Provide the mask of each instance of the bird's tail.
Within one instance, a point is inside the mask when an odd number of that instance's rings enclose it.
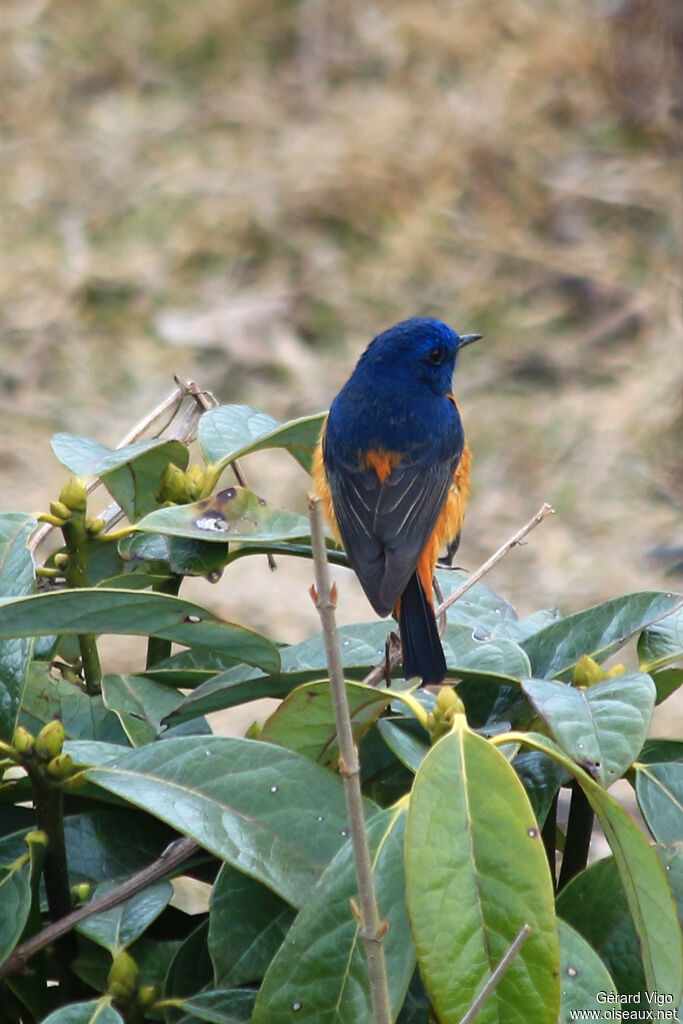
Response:
[[[445,677],[447,668],[432,606],[425,593],[416,570],[411,577],[401,599],[398,611],[398,620],[402,646],[404,677],[408,679],[414,677],[421,677],[424,683],[439,684]]]

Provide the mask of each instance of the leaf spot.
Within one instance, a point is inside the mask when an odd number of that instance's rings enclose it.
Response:
[[[577,977],[579,972],[575,966],[569,965],[566,970],[567,976],[572,978]]]
[[[323,815],[319,815],[316,817],[316,821],[321,822],[325,821],[324,820],[324,816]]]
[[[221,492],[217,496],[218,498],[223,499],[227,501],[235,498],[237,494],[236,488],[230,487]]]
[[[261,507],[265,507],[267,503],[265,499],[259,497],[258,502]]]
[[[201,622],[201,617],[195,614],[191,614],[186,616],[184,620],[186,622],[195,624]]]
[[[224,533],[230,531],[230,525],[219,512],[213,511],[206,515],[199,517],[194,521],[194,525],[199,529],[214,532],[220,532]]]
[[[537,838],[539,834],[538,829],[534,827],[531,827],[527,829],[527,836],[531,838]]]
[[[292,1011],[297,1012],[302,1009],[303,1003],[299,1000],[295,1000],[292,1004]]]
[[[278,792],[279,787],[277,785],[273,784],[272,786],[271,784],[270,789],[269,788],[270,793],[274,793]]]
[[[340,834],[343,838],[349,835],[349,830],[348,828],[345,828],[341,829]]]

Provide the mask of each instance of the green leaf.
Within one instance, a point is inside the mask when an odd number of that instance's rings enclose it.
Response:
[[[378,728],[381,735],[387,745],[401,762],[413,773],[417,772],[423,760],[430,748],[427,735],[424,729],[417,735],[407,727],[407,720],[403,719],[392,720],[387,718],[378,721]]]
[[[35,583],[33,559],[27,545],[29,537],[36,524],[35,518],[21,513],[9,513],[0,514],[0,598],[22,597],[33,592]],[[10,638],[0,643],[0,740],[10,741],[15,730],[31,653],[31,639]]]
[[[53,437],[52,446],[57,458],[72,472],[82,476],[99,476],[112,496],[122,508],[129,520],[133,522],[160,506],[156,494],[160,488],[161,475],[170,461],[182,469],[186,468],[189,456],[187,448],[179,442],[162,439],[141,440],[119,449],[111,449],[89,439],[61,432]]]
[[[110,999],[107,995],[98,1000],[90,1002],[73,1003],[54,1011],[45,1018],[42,1024],[124,1024],[123,1018],[110,1004]]]
[[[173,888],[169,882],[163,881],[147,888],[116,907],[93,916],[77,925],[77,930],[115,955],[129,946],[137,939],[168,905],[173,893]],[[115,888],[115,882],[107,882],[98,886],[92,898],[101,896]]]
[[[666,845],[675,843],[683,839],[683,764],[676,762],[643,764],[638,762],[635,766],[636,778],[635,789],[641,811],[654,838],[659,842]]]
[[[120,539],[118,548],[125,563],[150,563],[155,566],[161,565],[169,571],[182,576],[206,576],[220,573],[226,564],[228,557],[228,544],[221,545],[204,540],[193,540],[183,537],[166,536],[152,533],[134,533]]]
[[[309,473],[311,469],[312,455],[327,413],[322,413],[297,419],[284,424],[268,415],[244,405],[224,405],[208,411],[200,419],[198,429],[198,439],[208,462],[224,466],[238,458],[259,450],[280,447],[286,448]]]
[[[183,696],[173,689],[140,676],[106,675],[102,682],[102,692],[105,706],[117,715],[132,746],[142,746],[165,734],[161,721],[173,711],[183,699]],[[208,731],[207,724],[203,720],[194,724],[195,731],[200,734]],[[188,722],[182,729],[193,728]]]
[[[538,679],[522,680],[522,688],[560,746],[602,786],[607,787],[620,778],[636,758],[644,743],[654,707],[655,689],[651,678],[644,673],[633,672],[606,679],[585,689],[554,681]]]
[[[339,852],[311,892],[265,976],[257,999],[252,1022],[258,1024],[294,1020],[311,1024],[352,1024],[373,1020],[364,949],[358,924],[351,914],[348,900],[357,898],[357,881],[352,846],[349,841]],[[395,807],[378,813],[368,824],[368,835],[380,916],[389,926],[383,942],[386,958],[392,1009],[395,1017],[403,1002],[414,969],[415,957],[404,900],[404,844],[405,808]]]
[[[568,1024],[572,1021],[578,1019],[575,1014],[581,1011],[595,1011],[599,1014],[595,1019],[601,1019],[606,1004],[603,996],[616,993],[615,985],[609,973],[597,954],[579,933],[563,920],[558,920],[558,931],[560,946],[560,956],[562,995],[558,1024]]]
[[[560,1002],[558,945],[555,920],[553,887],[541,839],[530,803],[516,774],[504,757],[487,741],[469,731],[459,718],[453,731],[435,745],[425,759],[417,775],[410,802],[406,840],[407,899],[420,970],[437,1015],[444,1020],[458,1022],[526,922],[532,931],[480,1014],[481,1023],[532,1020],[537,1024],[556,1022]]]
[[[647,764],[672,761],[683,761],[683,741],[678,740],[651,738],[645,742],[637,760],[641,763]]]
[[[264,723],[260,739],[298,752],[325,767],[336,769],[339,753],[335,715],[331,687],[328,681],[306,684],[293,690]],[[360,683],[346,682],[347,699],[354,738],[357,744],[395,697],[395,693],[390,690],[375,688]]]
[[[584,654],[588,654],[599,662],[603,661],[637,632],[653,624],[679,607],[682,602],[681,595],[662,592],[640,592],[619,597],[560,620],[535,633],[521,642],[531,662],[533,676],[544,678],[569,678],[578,659]]]
[[[465,680],[491,682],[496,684],[507,683],[517,684],[520,678],[531,674],[531,667],[528,657],[520,645],[509,639],[487,639],[485,633],[480,633],[469,626],[454,624],[448,624],[442,638],[442,643],[449,673]]]
[[[523,751],[514,758],[512,765],[519,777],[530,801],[538,824],[542,827],[544,823],[553,800],[564,783],[569,780],[570,775],[551,758],[537,751]]]
[[[169,967],[165,981],[165,996],[170,997],[188,997],[206,985],[211,985],[213,971],[209,955],[207,941],[209,924],[208,919],[204,919],[187,937],[180,946]]]
[[[176,1002],[178,1008],[191,1015],[192,1019],[196,1019],[214,1024],[249,1024],[257,994],[253,989],[219,989],[201,992]]]
[[[664,668],[683,658],[683,607],[679,607],[675,611],[643,631],[638,643],[638,656],[641,670],[649,672]]]
[[[215,649],[268,671],[277,671],[280,663],[278,651],[273,643],[254,631],[220,619],[212,612],[198,604],[165,594],[132,592],[98,587],[42,594],[0,603],[0,638],[58,634],[73,635],[84,633],[156,636],[189,646],[194,644]]]
[[[21,937],[28,918],[31,906],[31,891],[29,881],[29,863],[20,866],[0,867],[0,964],[4,962],[13,951]]]
[[[269,744],[239,738],[207,737],[181,737],[125,752],[112,764],[89,769],[85,775],[94,783],[159,817],[219,857],[267,885],[293,905],[300,905],[310,888],[348,834],[342,781],[302,756]]]
[[[683,668],[669,668],[651,672],[651,674],[657,691],[656,704],[660,704],[679,689],[683,682]]]
[[[48,722],[55,718],[61,719],[67,739],[93,739],[128,746],[127,738],[116,716],[105,707],[101,697],[88,695],[79,687],[63,679],[53,677],[50,664],[32,661],[29,669],[21,713],[21,724],[35,734]]]
[[[219,987],[231,987],[260,980],[281,944],[295,916],[295,911],[277,895],[253,878],[240,872],[228,864],[223,864],[212,889],[208,942],[216,983]]]
[[[247,489],[235,486],[219,492],[192,504],[170,506],[151,512],[136,524],[137,530],[206,542],[233,543],[269,543],[307,536],[311,533],[308,518],[277,508]]]
[[[476,583],[447,610],[447,618],[450,623],[472,627],[483,637],[488,637],[505,622],[519,623],[517,613],[513,606],[483,583]],[[463,570],[436,568],[435,577],[445,601],[468,579],[469,574]]]
[[[549,739],[536,734],[510,734],[525,743],[552,756],[576,778],[599,819],[612,852],[637,934],[637,945],[641,949],[644,974],[647,989],[673,993],[678,1000],[683,990],[683,942],[675,908],[664,870],[645,837],[618,803]],[[580,925],[563,910],[563,916],[581,932]],[[621,988],[613,965],[608,964],[617,984]],[[574,880],[562,892],[569,892]]]

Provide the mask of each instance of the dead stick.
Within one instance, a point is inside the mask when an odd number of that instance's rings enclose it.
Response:
[[[321,620],[333,699],[340,756],[339,765],[343,781],[356,865],[361,921],[361,935],[364,941],[373,1013],[374,1024],[392,1024],[392,1015],[385,955],[382,940],[386,927],[380,920],[374,884],[360,782],[360,767],[350,718],[335,620],[336,588],[330,586],[326,547],[319,498],[309,495],[309,510],[316,585],[310,589]]]
[[[519,530],[510,538],[484,563],[452,594],[436,608],[435,613],[437,618],[443,614],[456,601],[484,576],[514,547],[520,543],[528,534],[546,518],[555,512],[554,508],[548,503],[544,503],[537,513]],[[385,681],[387,674],[401,661],[401,653],[400,642],[394,643],[388,658],[386,657],[370,671],[363,681],[365,685],[376,686]]]
[[[500,961],[484,987],[458,1024],[471,1024],[489,996],[493,991],[516,957],[531,931],[530,925],[525,923]]]
[[[158,859],[106,894],[90,901],[47,927],[18,947],[0,967],[0,981],[6,977],[24,970],[29,959],[42,949],[51,944],[68,932],[77,924],[90,917],[116,907],[171,872],[201,848],[193,841],[185,836],[169,844]]]

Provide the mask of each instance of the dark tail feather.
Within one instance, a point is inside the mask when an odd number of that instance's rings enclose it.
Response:
[[[433,610],[422,587],[418,574],[414,572],[401,598],[399,617],[399,628],[402,646],[404,677],[408,679],[414,677],[421,677],[424,683],[438,684],[442,682],[446,674],[446,664]]]

